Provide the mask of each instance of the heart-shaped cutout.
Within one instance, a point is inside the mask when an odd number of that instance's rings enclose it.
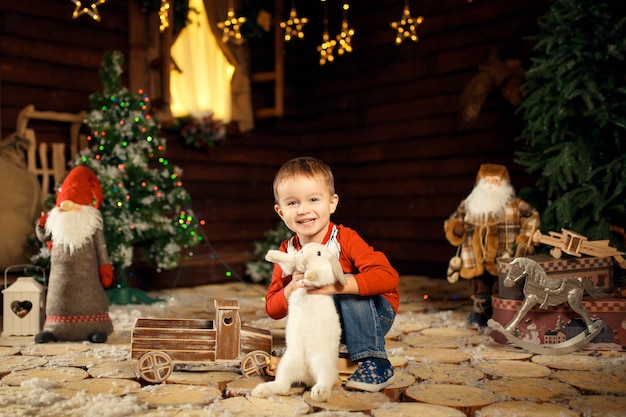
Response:
[[[25,317],[31,310],[32,308],[32,304],[30,301],[26,300],[24,301],[13,301],[11,304],[11,309],[15,315],[16,315],[21,318]]]

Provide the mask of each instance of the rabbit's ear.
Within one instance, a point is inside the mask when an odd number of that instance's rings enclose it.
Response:
[[[340,263],[338,259],[337,259],[333,256],[331,260],[330,261],[334,277],[343,286],[347,285],[347,281],[345,277]]]
[[[269,250],[266,255],[265,259],[270,262],[279,264],[283,272],[283,276],[291,275],[294,272],[295,268],[294,256],[278,250]]]

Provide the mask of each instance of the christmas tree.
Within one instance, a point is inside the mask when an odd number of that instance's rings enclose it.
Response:
[[[196,245],[201,239],[198,220],[190,208],[190,197],[182,185],[181,178],[182,171],[164,158],[165,140],[159,137],[160,127],[157,121],[151,116],[149,99],[146,95],[130,92],[120,83],[124,58],[120,51],[107,51],[104,56],[100,71],[103,91],[90,95],[91,110],[86,117],[86,123],[92,133],[88,136],[89,146],[78,155],[72,165],[87,165],[97,174],[102,185],[104,196],[101,210],[109,255],[118,275],[117,288],[109,291],[109,302],[119,304],[154,301],[137,290],[129,288],[125,271],[133,264],[136,248],[141,253],[144,261],[158,271],[178,266],[183,248]]]
[[[623,248],[623,239],[611,231],[622,231],[626,225],[626,69],[624,54],[626,50],[626,28],[620,1],[555,0],[548,13],[539,19],[540,32],[536,39],[535,56],[524,85],[526,97],[519,110],[527,123],[521,135],[526,146],[517,153],[517,161],[531,173],[539,174],[538,186],[526,197],[541,213],[542,230],[559,231],[564,228],[596,240],[611,239],[613,245]]]

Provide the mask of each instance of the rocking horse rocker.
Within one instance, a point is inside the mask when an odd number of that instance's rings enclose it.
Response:
[[[605,325],[604,321],[600,319],[591,319],[582,304],[582,298],[585,292],[595,298],[605,296],[604,292],[597,287],[590,281],[581,277],[567,278],[550,278],[539,264],[530,258],[516,258],[510,262],[510,269],[503,283],[507,287],[512,287],[521,279],[525,278],[524,291],[524,301],[510,322],[504,327],[499,323],[491,318],[488,322],[488,326],[504,335],[508,341],[535,354],[548,354],[557,355],[570,353],[579,350],[597,336]],[[559,305],[567,301],[571,309],[583,319],[587,327],[583,332],[564,342],[553,344],[538,344],[519,339],[514,333],[518,325],[532,307],[539,303],[541,309]]]

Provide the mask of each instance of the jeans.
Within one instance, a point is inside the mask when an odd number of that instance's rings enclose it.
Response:
[[[358,362],[366,358],[387,358],[384,335],[390,330],[395,318],[395,313],[390,303],[382,295],[367,296],[336,294],[334,299],[340,318],[342,330],[341,342],[346,344],[351,361]]]

